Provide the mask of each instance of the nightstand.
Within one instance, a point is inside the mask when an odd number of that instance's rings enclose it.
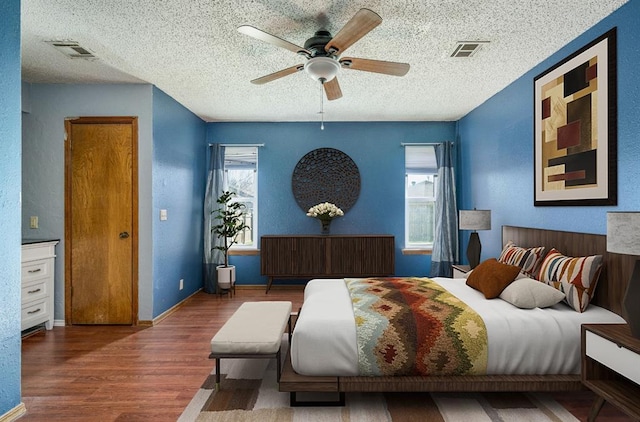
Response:
[[[453,278],[465,278],[466,273],[470,271],[471,269],[469,265],[465,265],[456,264],[452,265],[453,271]]]
[[[640,340],[632,336],[627,324],[583,324],[581,333],[582,345],[582,383],[598,395],[592,406],[588,421],[594,421],[605,401],[607,401],[632,417],[640,419]]]

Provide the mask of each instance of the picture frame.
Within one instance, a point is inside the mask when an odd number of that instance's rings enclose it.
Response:
[[[609,31],[534,78],[534,206],[588,206],[617,205],[617,84],[616,27]]]

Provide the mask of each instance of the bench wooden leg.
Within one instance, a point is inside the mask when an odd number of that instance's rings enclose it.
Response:
[[[255,355],[231,354],[216,355],[212,352],[209,356],[210,359],[215,359],[215,378],[216,390],[220,390],[221,378],[221,356],[226,358],[243,359],[271,359],[275,358],[277,363],[277,382],[279,382],[282,370],[281,356],[282,356],[281,349],[282,351],[282,345],[279,350],[275,354]]]
[[[280,382],[281,370],[281,350],[280,348],[276,354],[277,366],[277,380],[278,384]]]
[[[220,358],[217,358],[215,359],[216,363],[216,389],[217,391],[220,390]]]

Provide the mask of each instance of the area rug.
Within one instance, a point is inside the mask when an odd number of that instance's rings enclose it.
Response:
[[[552,398],[550,394],[530,393],[347,393],[345,407],[289,407],[289,393],[279,392],[276,380],[276,364],[274,360],[258,359],[222,359],[221,364],[221,389],[215,392],[215,376],[214,372],[207,378],[179,419],[180,422],[199,422],[218,421],[227,422],[383,422],[461,421],[465,422],[486,421],[541,421],[579,421],[574,416]]]

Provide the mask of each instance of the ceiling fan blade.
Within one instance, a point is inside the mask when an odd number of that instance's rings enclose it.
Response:
[[[304,69],[304,65],[297,65],[273,73],[250,81],[251,83],[259,85],[267,83],[272,81],[289,75],[295,73]]]
[[[341,98],[342,94],[337,78],[334,78],[330,81],[323,83],[324,90],[328,100],[335,100]]]
[[[382,18],[374,12],[365,8],[361,8],[347,23],[333,38],[325,47],[325,51],[329,53],[336,53],[341,54],[350,46],[356,42],[382,22]]]
[[[245,25],[238,27],[238,31],[244,34],[260,40],[291,51],[299,54],[312,55],[309,51],[304,48],[278,37],[265,32],[252,26],[248,25]]]
[[[383,61],[348,57],[346,58],[340,59],[341,66],[348,69],[365,71],[397,76],[404,76],[410,70],[410,65],[406,63]]]

